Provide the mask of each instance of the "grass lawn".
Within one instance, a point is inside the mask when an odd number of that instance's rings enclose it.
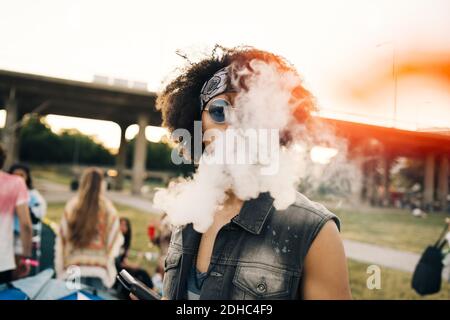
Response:
[[[350,260],[348,261],[351,287],[354,299],[424,299],[411,290],[411,274],[391,269],[382,268],[381,273],[381,290],[369,290],[365,284],[369,275],[366,272],[368,265]],[[137,251],[157,252],[156,248],[148,247],[147,226],[158,219],[158,215],[152,215],[126,206],[116,205],[120,216],[127,217],[132,221],[133,231],[132,250]],[[382,217],[377,214],[364,214],[360,218],[356,212],[340,214],[345,226],[344,236],[348,234],[346,229],[353,230],[356,240],[363,240],[358,237],[356,225],[359,221],[369,222],[375,224],[378,228],[386,227],[378,220]],[[433,230],[439,230],[439,226],[438,219],[420,220],[413,218],[409,221],[408,216],[404,214],[394,214],[394,216],[388,216],[388,218],[395,218],[394,228],[400,228],[399,224],[406,221],[405,225],[409,228],[416,230],[420,230],[420,222],[425,225],[429,224],[429,233]],[[60,203],[58,204],[50,204],[47,217],[55,222],[59,222],[63,210],[64,204]],[[425,299],[450,299],[450,285],[445,282],[440,293],[425,297]],[[130,260],[133,260],[139,263],[152,274],[156,263],[136,258]],[[417,242],[415,246],[419,246],[424,240],[425,242],[429,239],[423,236],[421,241]],[[383,239],[382,244],[390,245],[393,244]],[[380,243],[379,239],[371,238],[376,243]],[[428,234],[429,238],[434,239],[433,234]],[[400,248],[411,248],[405,244]]]
[[[412,274],[408,273],[386,268],[381,268],[381,289],[375,289],[371,290],[367,288],[366,282],[369,275],[366,272],[368,264],[360,263],[349,259],[348,264],[352,294],[354,299],[363,300],[381,299],[385,300],[402,299],[439,299],[450,300],[450,283],[443,283],[440,292],[436,294],[422,297],[416,293],[411,287]]]
[[[389,247],[402,250],[420,253],[430,244],[434,243],[443,229],[446,215],[441,213],[436,213],[430,214],[425,218],[417,218],[413,216],[407,210],[383,208],[345,209],[337,209],[329,208],[341,219],[342,225],[342,236],[347,239],[355,240]]]
[[[32,165],[31,168],[34,179],[38,182],[42,182],[46,181],[66,186],[68,191],[72,181],[75,177],[72,172],[72,169],[70,165],[63,165],[59,166],[55,165],[49,165],[45,166],[41,165]],[[156,179],[148,179],[144,181],[142,192],[143,190],[143,196],[150,199],[153,199],[154,192],[153,192],[155,188],[161,188],[166,186],[163,182]],[[125,178],[123,184],[123,191],[131,191],[131,184],[132,186],[131,178]]]
[[[40,180],[47,180],[54,183],[63,184],[69,186],[73,177],[69,168],[65,166],[58,167],[56,166],[42,166],[36,165],[31,167],[32,171],[32,175],[34,179]]]

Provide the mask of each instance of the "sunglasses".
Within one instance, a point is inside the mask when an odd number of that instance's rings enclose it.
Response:
[[[226,122],[227,120],[227,115],[230,110],[232,107],[231,103],[227,100],[222,98],[219,98],[214,100],[209,104],[205,107],[204,111],[208,111],[211,118],[215,123],[222,124]]]

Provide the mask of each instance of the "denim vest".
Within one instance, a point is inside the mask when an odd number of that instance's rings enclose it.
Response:
[[[273,206],[273,200],[268,193],[263,193],[257,198],[244,202],[240,212],[227,224],[221,228],[216,238],[208,271],[208,277],[204,280],[199,299],[213,300],[218,299],[224,300],[231,299],[243,300],[266,299],[298,299],[304,260],[313,241],[325,223],[332,218],[340,229],[340,223],[337,217],[320,204],[311,201],[301,194],[297,194],[295,203],[285,210],[277,211]],[[165,274],[163,284],[163,296],[169,299],[187,299],[186,281],[195,260],[202,235],[193,229],[192,223],[184,226],[174,228],[165,262]]]

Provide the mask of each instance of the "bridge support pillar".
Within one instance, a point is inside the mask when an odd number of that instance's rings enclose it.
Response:
[[[367,200],[368,198],[370,204],[372,205],[376,205],[377,203],[377,194],[376,173],[376,161],[373,159],[371,159],[368,164],[367,169],[366,189],[367,195]]]
[[[120,144],[116,160],[116,165],[117,175],[116,179],[115,188],[117,190],[122,190],[125,176],[126,164],[126,160],[128,143],[125,137],[126,130],[128,125],[120,124],[121,132],[120,140]]]
[[[145,130],[148,124],[148,119],[146,115],[142,114],[138,117],[139,132],[137,134],[134,148],[134,152],[132,174],[132,194],[140,194],[144,182],[146,170],[147,143],[145,135]]]
[[[6,103],[5,107],[6,111],[6,117],[5,126],[3,130],[2,139],[2,144],[4,148],[6,153],[6,157],[4,165],[4,168],[8,168],[14,163],[18,161],[19,157],[19,130],[18,121],[20,120],[17,101],[15,97],[15,90],[13,87],[10,91],[9,97],[6,99]]]
[[[446,212],[448,208],[448,200],[447,200],[449,189],[449,161],[447,156],[446,155],[442,155],[440,159],[440,162],[438,176],[438,195],[440,203],[441,209],[442,211]]]
[[[389,206],[390,202],[389,188],[390,186],[390,171],[392,163],[392,159],[387,155],[382,155],[381,161],[382,169],[382,177],[381,175],[383,191],[382,198],[380,199],[383,206]]]
[[[353,159],[353,161],[355,168],[355,174],[354,181],[352,181],[352,198],[353,202],[358,203],[360,203],[363,199],[363,192],[365,180],[364,179],[364,161],[362,157],[363,156],[358,156]]]
[[[425,209],[431,211],[433,207],[434,197],[434,188],[435,180],[434,182],[435,168],[435,154],[431,153],[427,153],[425,159],[425,163],[424,186],[424,192],[423,197],[424,201],[423,206],[424,204]]]

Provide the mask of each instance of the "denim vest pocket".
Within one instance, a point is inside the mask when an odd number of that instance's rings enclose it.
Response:
[[[174,295],[177,282],[177,273],[179,270],[179,265],[181,260],[181,256],[182,256],[181,252],[170,252],[170,250],[165,260],[164,267],[164,271],[165,271],[164,275],[163,284],[163,296],[169,299],[174,299]]]
[[[274,267],[260,264],[247,264],[238,265],[236,271],[233,281],[233,284],[238,288],[244,291],[246,295],[250,294],[250,299],[289,299],[291,292],[293,280],[293,273],[286,270]]]

